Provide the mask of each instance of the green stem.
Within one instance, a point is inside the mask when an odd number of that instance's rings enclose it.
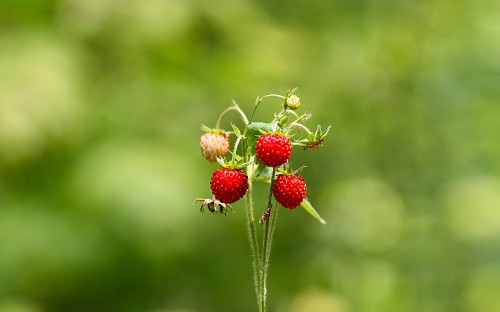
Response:
[[[266,222],[266,230],[265,237],[267,240],[266,246],[263,252],[263,261],[262,266],[263,270],[262,277],[264,290],[263,291],[265,295],[263,303],[263,311],[266,311],[267,305],[267,281],[268,273],[270,265],[270,257],[273,239],[273,236],[275,227],[275,223],[278,210],[277,207],[277,203],[275,200],[274,204],[274,208],[271,214]]]
[[[261,97],[257,97],[257,100],[256,98],[254,109],[251,115],[249,122],[252,122],[253,120],[254,115],[258,107],[263,100],[269,97],[276,97],[284,100],[285,98],[284,96],[276,94],[269,94]]]
[[[273,167],[269,192],[267,207],[274,211],[272,211],[272,216],[266,219],[264,226],[263,243],[262,257],[261,264],[260,297],[260,310],[265,312],[267,308],[267,278],[269,267],[269,260],[271,248],[272,240],[272,235],[274,224],[274,220],[276,208],[272,209],[272,191],[275,179],[276,171],[276,167]],[[270,224],[271,217],[273,219]]]
[[[288,125],[287,129],[294,127],[301,128],[305,130],[308,134],[312,134],[312,132],[304,125],[300,123],[294,122],[293,122],[289,125]]]
[[[226,113],[233,110],[237,111],[240,115],[246,126],[249,122],[245,114],[234,100],[233,100],[232,104],[222,112],[217,121],[216,125],[216,129],[219,129],[222,120]]]
[[[255,226],[255,222],[253,204],[253,194],[252,179],[249,179],[249,186],[246,195],[245,199],[247,211],[247,221],[248,235],[250,243],[251,251],[253,259],[252,263],[254,283],[255,290],[258,302],[260,302],[261,291],[260,287],[261,275],[261,263],[259,257],[260,253]],[[247,166],[247,173],[249,177],[253,175],[250,171],[252,166]],[[263,312],[260,305],[259,306],[259,312]]]
[[[269,218],[266,220],[263,237],[263,248],[261,253],[257,239],[254,214],[252,194],[252,182],[254,177],[255,169],[251,164],[247,168],[247,174],[249,178],[249,187],[246,196],[247,218],[248,233],[253,257],[253,273],[255,290],[257,295],[258,306],[259,312],[266,312],[267,308],[267,274],[269,267],[269,259],[271,248],[272,239],[274,227],[274,220],[277,212],[273,212],[271,216],[272,220],[270,224]],[[253,118],[258,107],[263,100],[269,97],[276,97],[284,100],[285,96],[274,94],[269,94],[261,97],[257,97],[253,111],[249,120],[243,119],[246,125],[253,121]],[[273,168],[267,208],[272,208],[272,190],[276,172],[276,168]],[[233,101],[233,106],[225,110],[217,123],[219,126],[224,114],[231,109],[235,109],[239,111],[241,116],[245,116]],[[248,161],[249,155],[245,150],[245,161]],[[242,135],[245,136],[246,132]],[[244,145],[245,148],[245,140]]]
[[[237,153],[237,149],[239,144],[241,140],[241,136],[238,136],[236,141],[234,145],[232,157],[232,162],[235,162],[235,158]]]
[[[269,220],[270,226],[269,224],[270,229],[268,235],[267,256],[264,261],[265,263],[264,267],[266,268],[265,274],[265,278],[267,278],[267,272],[268,274],[270,256],[273,239],[273,236],[275,228],[275,223],[277,215],[278,210],[277,207],[277,202],[275,199],[274,204],[275,209],[273,209],[272,213],[270,216]]]

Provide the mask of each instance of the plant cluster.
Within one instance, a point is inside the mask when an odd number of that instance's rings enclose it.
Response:
[[[295,112],[301,105],[300,100],[293,89],[284,95],[270,94],[257,98],[250,119],[235,102],[222,112],[214,129],[202,125],[204,133],[200,139],[200,148],[202,156],[212,163],[216,161],[222,166],[213,172],[210,182],[212,198],[197,198],[194,203],[201,202],[201,212],[207,209],[211,212],[226,215],[232,204],[245,197],[248,233],[253,259],[253,271],[259,311],[267,311],[267,278],[272,241],[277,213],[277,204],[289,209],[294,209],[301,206],[321,223],[325,223],[307,199],[307,187],[305,179],[300,175],[304,165],[294,171],[289,161],[293,151],[293,146],[301,146],[303,150],[319,148],[322,144],[331,127],[323,130],[319,125],[313,133],[304,123],[313,116],[308,112],[300,115]],[[262,244],[259,244],[255,221],[255,214],[252,188],[253,182],[261,182],[270,184],[267,206],[263,207],[259,223],[263,225]],[[256,111],[260,104],[268,98],[281,98],[281,110],[275,114],[271,122],[258,122],[253,120]],[[224,130],[220,128],[224,116],[231,111],[238,112],[244,124],[243,131],[231,122],[231,130]],[[230,150],[229,136],[235,136],[235,142]]]

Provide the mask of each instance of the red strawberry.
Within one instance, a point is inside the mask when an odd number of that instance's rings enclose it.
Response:
[[[248,188],[248,178],[246,174],[237,169],[222,168],[215,170],[210,181],[211,187],[212,192],[216,199],[225,204],[229,204],[233,203],[237,201],[244,196]]]
[[[200,139],[200,147],[202,155],[209,161],[213,162],[216,161],[217,157],[223,157],[227,154],[229,146],[229,141],[227,136],[225,132],[221,131],[215,133],[211,132],[205,133]]]
[[[293,209],[300,205],[303,200],[306,196],[307,191],[307,187],[304,179],[298,174],[292,175],[279,175],[276,179],[273,188],[273,194],[276,199],[280,204],[286,208]]]
[[[270,167],[277,167],[285,163],[290,158],[292,149],[290,141],[287,137],[281,134],[271,133],[261,135],[258,139],[255,146],[256,152],[257,157],[266,165]]]

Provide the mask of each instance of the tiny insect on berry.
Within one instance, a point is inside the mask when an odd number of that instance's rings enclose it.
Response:
[[[287,162],[291,155],[292,147],[290,141],[287,137],[282,134],[272,133],[268,133],[260,136],[257,141],[255,146],[256,152],[257,157],[267,166],[272,167],[277,167]]]
[[[229,147],[229,140],[226,133],[222,131],[217,132],[208,132],[202,135],[200,139],[200,149],[202,154],[208,161],[215,162],[218,157],[223,157],[227,154]]]
[[[246,174],[237,169],[222,168],[214,171],[210,183],[212,192],[216,199],[225,204],[230,204],[235,202],[242,198],[245,194],[248,188],[248,178]]]
[[[293,209],[300,205],[306,196],[307,192],[307,188],[306,183],[302,176],[295,174],[291,175],[279,175],[276,179],[273,188],[273,194],[279,204],[286,208]]]

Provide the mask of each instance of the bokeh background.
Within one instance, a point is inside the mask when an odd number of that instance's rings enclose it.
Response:
[[[249,113],[257,94],[282,93],[297,86],[303,110],[314,113],[308,125],[334,126],[322,150],[294,151],[293,164],[309,166],[303,173],[309,184],[309,199],[329,224],[323,226],[301,209],[279,212],[269,280],[270,310],[281,312],[387,312],[500,311],[500,2],[484,0],[363,1],[189,0],[1,0],[0,5],[0,312],[75,311],[256,311],[243,203],[234,204],[234,213],[227,216],[200,214],[192,200],[210,195],[209,178],[216,165],[208,163],[199,155],[200,124],[214,125],[219,113],[234,99]],[[257,118],[268,122],[280,103],[271,100],[257,112]],[[266,187],[257,186],[257,205],[264,206]]]

